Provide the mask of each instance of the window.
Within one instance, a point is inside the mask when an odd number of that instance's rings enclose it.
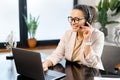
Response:
[[[34,16],[39,16],[39,25],[37,30],[36,39],[39,40],[51,40],[60,39],[60,38],[67,29],[70,29],[70,27],[69,23],[67,19],[67,17],[70,13],[73,7],[73,0],[55,0],[49,1],[51,0],[27,0],[27,13],[28,13],[27,15],[31,14],[30,13]]]
[[[73,7],[73,3],[76,4],[77,4],[77,0],[51,0],[53,1],[47,0],[13,0],[11,1],[7,0],[3,0],[0,4],[1,4],[0,11],[1,9],[0,17],[1,17],[0,21],[1,25],[2,26],[0,30],[0,34],[4,34],[1,36],[0,37],[0,48],[4,47],[4,43],[6,38],[7,38],[7,35],[9,35],[11,31],[14,31],[17,43],[18,43],[18,46],[24,47],[22,46],[27,46],[27,37],[28,37],[27,33],[27,29],[24,21],[23,14],[28,16],[30,12],[33,16],[39,16],[39,24],[36,35],[36,39],[38,40],[38,45],[42,45],[47,44],[47,45],[56,44],[60,41],[59,40],[65,31],[70,28],[70,25],[68,21],[67,20],[67,15],[68,17]]]
[[[0,35],[1,33],[0,38],[0,43],[6,42],[6,40],[8,36],[11,32],[12,31],[13,31],[16,41],[20,41],[20,37],[19,26],[19,11],[18,0],[11,0],[13,1],[9,0],[1,0],[0,5],[0,12],[1,10],[0,15],[0,26],[1,24],[0,31]]]

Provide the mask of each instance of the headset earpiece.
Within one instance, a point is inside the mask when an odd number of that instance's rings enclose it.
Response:
[[[88,15],[88,17],[87,22],[91,24],[92,22],[92,16],[90,8],[87,7]]]

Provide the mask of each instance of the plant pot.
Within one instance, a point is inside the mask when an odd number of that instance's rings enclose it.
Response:
[[[28,45],[31,49],[32,48],[36,47],[37,42],[35,38],[32,38],[28,39]]]
[[[105,37],[108,35],[108,31],[107,28],[100,28],[100,32],[101,31],[104,33]]]

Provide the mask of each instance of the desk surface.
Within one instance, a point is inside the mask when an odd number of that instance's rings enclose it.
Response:
[[[66,61],[65,64],[61,64],[62,62],[53,67],[52,69],[55,70],[66,73],[67,74],[65,78],[63,79],[66,80],[94,80],[94,77],[97,76],[102,77],[100,76],[105,76],[114,77],[114,74],[116,78],[117,77],[120,77],[120,75],[118,75],[111,73],[104,71],[93,68],[90,68],[83,65],[79,65],[75,63],[73,63]],[[18,74],[17,74],[14,62],[14,60],[6,60],[6,56],[10,56],[10,54],[0,54],[0,80],[26,80],[26,79],[27,78],[21,77],[23,76],[18,76]],[[63,63],[65,61],[64,59]],[[29,80],[31,79],[28,79],[27,80]]]

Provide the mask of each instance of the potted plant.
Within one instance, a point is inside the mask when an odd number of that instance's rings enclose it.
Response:
[[[111,0],[110,3],[110,8],[112,12],[113,10],[113,12],[112,16],[117,15],[120,13],[120,0]]]
[[[116,13],[112,14],[114,13],[111,13],[111,16],[114,16],[118,14],[118,11],[115,12],[116,8],[117,10],[118,8],[120,11],[120,7],[119,9],[118,6],[116,6],[116,4],[118,1],[119,0],[99,0],[101,1],[97,4],[99,5],[95,7],[97,7],[98,14],[98,18],[97,21],[101,24],[101,28],[99,29],[105,34],[105,38],[107,36],[108,32],[106,26],[106,25],[116,23],[120,23],[117,21],[109,21],[108,18],[108,11],[114,12]],[[119,1],[119,2],[120,2],[120,1]]]
[[[38,26],[38,22],[39,16],[38,17],[34,17],[30,14],[28,18],[25,16],[24,17],[25,22],[27,27],[28,35],[28,46],[31,48],[35,47],[37,43],[36,39],[35,38],[36,31]]]

